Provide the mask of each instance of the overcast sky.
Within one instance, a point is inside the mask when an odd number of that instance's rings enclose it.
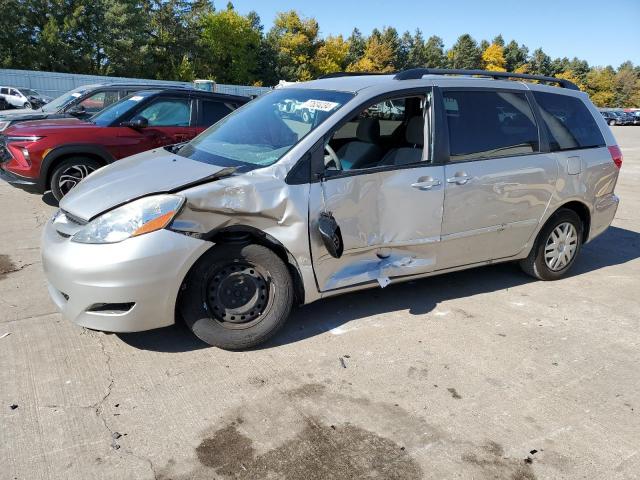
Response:
[[[244,14],[253,9],[259,13],[266,28],[270,28],[276,12],[292,9],[318,20],[322,36],[341,33],[347,37],[355,26],[367,35],[374,27],[393,26],[401,33],[406,30],[414,31],[418,26],[427,37],[434,34],[442,37],[448,49],[460,34],[469,33],[478,41],[484,38],[490,40],[500,32],[507,42],[512,39],[527,45],[531,51],[539,47],[552,57],[576,56],[587,61],[592,65],[618,65],[628,59],[640,65],[640,0],[463,0],[412,1],[406,0],[297,0],[233,0],[236,9]],[[220,0],[214,2],[218,8],[224,8],[226,1]]]

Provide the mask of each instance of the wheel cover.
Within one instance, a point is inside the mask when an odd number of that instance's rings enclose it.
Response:
[[[258,267],[247,262],[233,262],[218,267],[212,272],[206,285],[206,303],[211,317],[227,328],[247,328],[261,321],[263,315],[271,305],[273,298],[273,289],[268,279],[268,274]]]
[[[78,165],[72,165],[64,169],[58,179],[58,189],[65,195],[82,180],[95,170],[95,168],[91,166],[80,164]]]
[[[578,242],[578,234],[574,224],[567,222],[563,222],[554,228],[546,241],[544,255],[546,265],[553,271],[559,271],[566,267],[572,260],[577,252]]]

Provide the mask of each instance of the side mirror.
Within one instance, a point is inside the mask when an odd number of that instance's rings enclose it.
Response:
[[[325,247],[330,254],[335,258],[340,258],[343,252],[343,242],[339,226],[331,213],[327,212],[321,212],[318,222],[318,228]]]
[[[145,117],[137,116],[131,120],[127,122],[122,122],[121,125],[127,127],[138,130],[141,129],[148,127],[148,121]]]
[[[80,116],[85,114],[85,110],[84,106],[80,105],[75,105],[67,110],[66,114],[67,113],[73,116]]]

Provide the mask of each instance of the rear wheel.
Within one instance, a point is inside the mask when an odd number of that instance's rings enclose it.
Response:
[[[26,102],[23,104],[23,108],[26,109],[32,109],[32,106],[30,102]]]
[[[288,318],[294,297],[292,281],[286,265],[274,252],[260,245],[223,244],[215,247],[204,254],[187,277],[179,302],[179,310],[186,324],[198,338],[211,345],[230,350],[248,348],[264,342],[279,330]]]
[[[541,280],[556,280],[565,275],[573,265],[581,247],[583,235],[583,225],[581,219],[573,210],[561,209],[552,216],[540,232],[528,257],[520,262],[522,269],[531,276]]]
[[[55,198],[59,201],[73,188],[88,175],[102,166],[102,164],[96,160],[83,157],[74,157],[65,160],[55,167],[51,177],[50,188]]]
[[[609,123],[610,126],[614,126],[616,125],[616,121],[614,120],[610,120]]]

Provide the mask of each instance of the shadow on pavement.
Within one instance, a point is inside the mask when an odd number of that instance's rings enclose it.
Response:
[[[42,200],[46,205],[54,207],[59,207],[58,202],[53,195],[51,191],[48,191],[42,195]]]
[[[522,273],[515,263],[506,263],[441,275],[390,286],[384,289],[371,289],[326,299],[295,309],[285,327],[269,341],[255,349],[267,349],[307,339],[347,324],[351,321],[381,314],[405,310],[414,315],[420,315],[433,311],[440,302],[455,298],[462,298],[512,288],[535,280]],[[584,247],[569,276],[573,277],[599,269],[625,263],[640,257],[640,233],[616,227],[610,227],[605,233]],[[168,352],[181,352],[209,347],[200,341],[181,323],[175,326],[146,332],[117,335],[126,343],[139,349]]]
[[[129,345],[138,349],[170,353],[178,353],[197,350],[205,348],[210,348],[210,346],[200,340],[181,322],[177,322],[176,324],[171,326],[148,331],[129,333],[121,333],[115,334],[124,342]]]

